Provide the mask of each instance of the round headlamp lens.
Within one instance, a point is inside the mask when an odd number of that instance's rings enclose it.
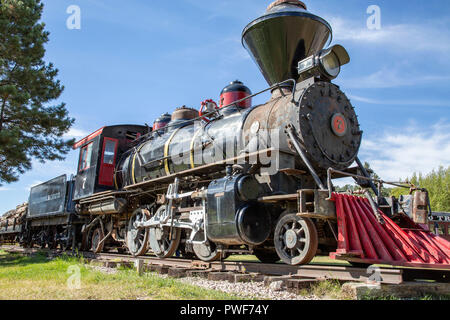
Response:
[[[340,63],[338,58],[334,52],[333,51],[329,51],[329,52],[325,54],[320,57],[321,64],[324,70],[329,76],[334,78],[338,76],[340,72]]]

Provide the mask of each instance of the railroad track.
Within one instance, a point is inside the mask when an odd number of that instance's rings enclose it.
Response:
[[[134,257],[128,255],[112,253],[105,253],[95,254],[91,252],[82,252],[77,253],[89,262],[94,261],[109,267],[126,266],[138,268],[140,272],[151,271],[167,274],[174,277],[199,276],[206,277],[211,280],[246,281],[262,281],[266,282],[283,281],[287,286],[296,287],[305,285],[308,281],[331,280],[388,284],[399,284],[419,280],[432,280],[442,283],[450,283],[450,271],[396,267],[384,267],[372,266],[368,268],[359,268],[347,266],[325,265],[319,265],[313,264],[301,266],[292,266],[280,263],[272,264],[244,261],[222,261],[207,263],[202,261],[178,258],[161,259],[150,255]],[[35,248],[31,249],[22,248],[17,246],[0,246],[1,249],[7,252],[13,252],[27,254],[43,251],[54,255],[71,254],[71,252],[63,252],[59,250],[39,249]]]

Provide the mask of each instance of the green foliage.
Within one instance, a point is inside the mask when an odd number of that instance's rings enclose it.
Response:
[[[312,285],[310,289],[302,292],[303,295],[311,294],[322,299],[330,300],[331,299],[348,300],[352,298],[349,295],[343,291],[341,283],[337,280],[329,279],[331,280],[326,280],[317,282],[317,283]]]
[[[0,253],[0,300],[11,299],[21,300],[25,299],[36,300],[47,299],[51,300],[94,299],[111,299],[118,300],[128,299],[132,300],[141,299],[172,300],[241,300],[246,298],[240,297],[218,291],[210,290],[197,287],[172,278],[163,278],[153,273],[149,273],[139,276],[135,270],[118,270],[114,273],[107,273],[97,270],[91,265],[87,265],[83,259],[66,256],[50,259],[44,254],[34,254],[29,256],[7,253]],[[69,289],[67,283],[73,273],[68,272],[69,268],[76,266],[79,271],[81,289]]]
[[[422,173],[414,173],[412,177],[407,180],[413,184],[418,187],[428,189],[431,205],[433,211],[437,211],[450,212],[450,165],[447,169],[441,166],[437,171],[434,170],[430,173],[424,176]],[[391,195],[397,197],[400,195],[405,194],[405,189],[401,188],[396,188],[391,191]]]
[[[43,59],[45,54],[44,45],[48,42],[49,33],[44,30],[45,24],[40,22],[43,6],[39,0],[0,0],[0,183],[18,181],[18,176],[31,168],[32,159],[36,159],[42,162],[49,160],[63,160],[74,141],[66,141],[63,136],[70,128],[74,121],[69,115],[64,103],[54,106],[48,104],[52,101],[59,98],[64,88],[56,78],[58,71],[51,62],[47,64]]]

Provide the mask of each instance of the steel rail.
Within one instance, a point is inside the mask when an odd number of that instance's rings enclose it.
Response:
[[[275,264],[270,264],[257,262],[237,261],[220,261],[208,263],[196,260],[184,259],[176,258],[160,259],[156,257],[148,256],[131,257],[125,255],[107,254],[103,253],[97,254],[90,253],[84,253],[86,258],[112,260],[120,258],[128,262],[133,262],[137,260],[144,260],[147,265],[156,265],[176,268],[197,269],[201,269],[220,272],[255,273],[271,276],[290,276],[293,278],[302,278],[331,279],[345,281],[350,281],[367,282],[376,279],[381,283],[390,284],[399,284],[403,282],[403,269],[379,268],[373,268],[369,269],[346,266],[316,265],[293,266],[279,263]]]

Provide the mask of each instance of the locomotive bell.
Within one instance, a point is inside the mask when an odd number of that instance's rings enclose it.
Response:
[[[234,102],[245,98],[251,95],[252,93],[248,87],[244,85],[241,81],[235,80],[223,89],[220,95],[220,103],[219,108],[226,106]],[[245,100],[238,103],[237,106],[244,108],[250,108],[252,103],[251,98]]]
[[[244,28],[242,36],[242,43],[258,66],[269,85],[273,85],[288,79],[298,79],[298,62],[303,60],[307,57],[317,54],[325,45],[330,38],[332,33],[332,28],[324,19],[307,11],[306,5],[302,2],[297,0],[279,0],[272,3],[267,9],[266,13],[249,24]]]

